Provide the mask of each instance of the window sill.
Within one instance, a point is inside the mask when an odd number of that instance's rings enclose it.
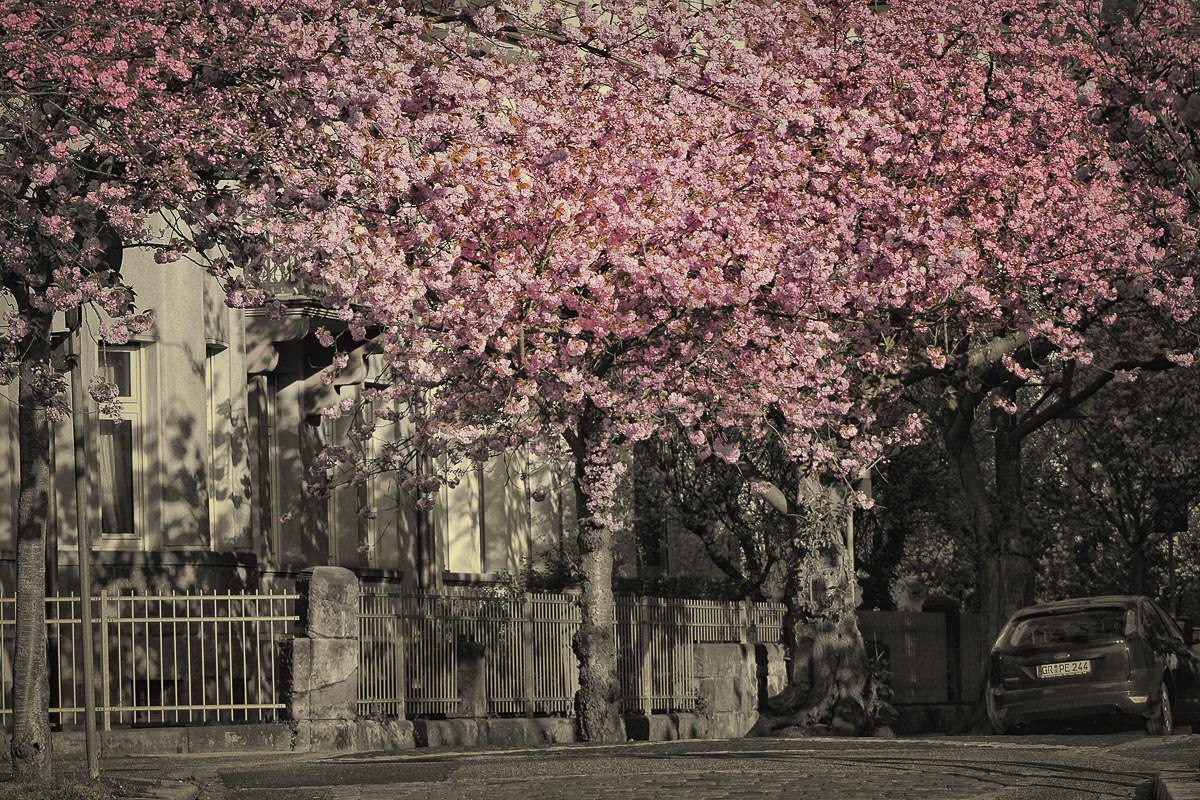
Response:
[[[475,573],[443,571],[443,583],[454,585],[492,585],[511,584],[513,579],[508,573],[490,572]]]

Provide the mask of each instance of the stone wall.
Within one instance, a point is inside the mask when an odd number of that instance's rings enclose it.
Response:
[[[698,710],[707,714],[736,712],[743,713],[757,711],[759,706],[758,671],[755,644],[695,644],[695,660],[698,683]]]
[[[300,599],[297,606],[301,632],[285,648],[285,662],[290,667],[285,699],[288,718],[297,721],[328,721],[351,720],[357,718],[358,666],[358,581],[353,573],[343,568],[326,566],[313,568],[302,572],[297,582]]]
[[[393,721],[360,720],[357,713],[359,653],[359,583],[355,574],[344,568],[325,566],[306,570],[297,578],[299,634],[283,646],[286,716],[292,723],[294,732],[293,750],[322,750],[400,749],[414,746],[411,723],[401,719]]]
[[[625,715],[626,729],[631,739],[653,741],[686,739],[734,738],[744,736],[753,726],[768,697],[781,691],[786,684],[786,665],[782,646],[774,644],[702,643],[695,646],[696,670],[698,681],[697,711],[693,713],[679,713],[644,715]]]

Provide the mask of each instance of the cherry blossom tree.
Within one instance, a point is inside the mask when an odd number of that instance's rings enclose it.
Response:
[[[1074,407],[1122,369],[1157,365],[1165,353],[1121,357],[1083,387],[1073,381],[1077,366],[1096,361],[1097,335],[1119,323],[1126,308],[1148,309],[1174,324],[1190,317],[1195,295],[1189,271],[1162,239],[1170,191],[1145,192],[1088,113],[1103,105],[1096,52],[1075,25],[1086,5],[901,2],[880,15],[861,3],[720,3],[710,7],[615,3],[570,6],[511,4],[474,10],[426,11],[444,53],[398,51],[371,75],[382,96],[402,97],[409,105],[380,106],[347,124],[388,133],[362,151],[365,170],[339,178],[332,192],[377,198],[366,206],[392,216],[381,239],[376,218],[356,209],[342,221],[363,251],[341,251],[297,238],[287,250],[315,254],[296,271],[324,287],[361,337],[376,329],[394,380],[380,395],[404,408],[415,424],[414,447],[442,457],[479,458],[530,442],[564,451],[575,467],[584,586],[579,715],[587,738],[617,737],[611,610],[611,497],[625,447],[677,426],[701,456],[741,464],[738,441],[772,436],[808,475],[856,473],[908,430],[882,424],[873,406],[916,382],[940,388],[930,416],[943,425],[965,485],[981,487],[965,443],[979,407],[994,397],[1005,425],[1014,425],[1015,394],[1046,364],[1059,397],[1036,402],[1039,415]],[[993,628],[1026,596],[1030,568],[1017,506],[1003,500],[997,508],[977,503],[976,526],[987,535],[993,600],[984,607]],[[1008,448],[995,495],[1019,498],[1019,448]],[[402,462],[398,447],[376,466],[384,470]],[[428,79],[419,97],[409,88],[416,73]]]
[[[329,87],[319,83],[325,59],[335,59],[357,4],[337,0],[280,4],[241,0],[178,4],[156,0],[2,0],[0,10],[0,299],[6,310],[0,337],[0,379],[19,386],[20,480],[17,539],[17,596],[12,749],[14,776],[23,780],[45,777],[49,766],[44,598],[44,564],[48,503],[50,426],[69,412],[64,394],[67,365],[51,346],[54,315],[91,306],[106,316],[98,335],[115,344],[153,327],[152,309],[139,309],[119,270],[124,249],[151,247],[160,263],[189,260],[222,280],[232,306],[263,301],[255,277],[287,252],[270,246],[266,223],[310,228],[321,220],[312,209],[326,202],[321,196],[290,193],[289,184],[313,188],[312,174],[328,174],[342,146],[335,136],[342,116],[354,114],[361,94],[345,86],[334,102]],[[95,400],[111,401],[111,388],[96,384]]]
[[[622,444],[652,435],[666,418],[683,423],[697,447],[736,459],[721,430],[761,431],[767,402],[784,417],[796,453],[820,461],[810,437],[850,410],[843,348],[824,313],[802,287],[816,276],[788,250],[789,215],[771,216],[793,190],[785,162],[758,147],[757,133],[778,128],[771,98],[751,95],[760,62],[796,101],[802,91],[770,53],[744,46],[770,28],[767,9],[704,16],[680,7],[595,9],[539,6],[457,12],[332,0],[279,7],[251,0],[192,7],[146,0],[34,3],[10,0],[3,7],[3,276],[11,306],[3,341],[7,380],[18,380],[22,431],[14,770],[22,779],[46,774],[49,756],[44,659],[43,574],[50,423],[64,416],[63,366],[50,352],[53,315],[94,304],[109,317],[101,336],[115,343],[154,324],[120,279],[120,252],[129,247],[152,247],[161,261],[191,260],[224,282],[232,306],[264,301],[255,279],[264,269],[290,266],[297,278],[319,283],[355,338],[377,336],[396,380],[384,396],[405,404],[416,426],[415,449],[446,464],[535,441],[564,444],[574,464],[587,592],[581,636],[581,728],[588,739],[618,736],[612,634],[608,511]],[[417,472],[409,480],[426,491],[440,478]],[[401,456],[385,449],[383,467],[399,467]],[[746,358],[763,379],[746,380]]]
[[[15,306],[4,345],[20,384],[23,440],[17,681],[15,756],[18,774],[45,768],[44,695],[36,695],[46,471],[47,422],[64,409],[48,336],[53,312],[95,302],[114,318],[105,335],[115,340],[152,321],[136,311],[114,265],[117,246],[153,245],[163,260],[190,258],[225,282],[232,305],[262,301],[254,277],[272,262],[317,285],[356,341],[371,337],[389,367],[391,385],[369,394],[412,419],[413,437],[363,465],[354,445],[375,433],[368,422],[314,465],[318,471],[349,464],[351,481],[371,471],[476,459],[530,444],[573,462],[584,585],[578,714],[583,736],[600,741],[619,737],[611,588],[612,495],[627,446],[679,427],[701,456],[739,463],[738,442],[769,437],[808,475],[855,475],[911,428],[884,424],[872,408],[907,383],[955,373],[947,397],[964,409],[990,364],[1015,372],[1051,358],[1078,361],[1091,353],[1083,331],[1110,326],[1111,304],[1133,293],[1161,312],[1186,318],[1193,289],[1181,264],[1171,265],[1148,204],[1162,210],[1171,190],[1138,196],[1087,113],[1099,91],[1080,77],[1096,60],[1058,10],[1019,2],[897,3],[882,15],[857,2],[586,3],[419,4],[321,0],[278,6],[252,0],[181,6],[155,0],[111,0],[110,4],[8,0],[3,4],[3,278]],[[443,476],[410,468],[406,484],[427,493]]]
[[[1124,181],[1130,203],[1100,225],[1122,225],[1136,217],[1145,228],[1112,251],[1134,271],[1128,276],[1094,269],[1084,261],[1055,263],[1056,278],[1039,284],[1020,276],[1001,276],[1008,295],[988,322],[960,320],[936,329],[935,336],[951,348],[930,341],[929,361],[911,364],[901,378],[909,386],[925,384],[910,394],[939,429],[956,472],[984,555],[981,566],[981,601],[987,630],[996,631],[1010,613],[1034,599],[1034,546],[1024,522],[1021,447],[1027,437],[1051,421],[1071,412],[1110,385],[1139,373],[1191,365],[1197,340],[1189,326],[1194,316],[1197,229],[1196,122],[1187,103],[1194,86],[1197,23],[1194,4],[1171,2],[1124,3],[1083,3],[1064,5],[1057,13],[1080,46],[1070,68],[1080,90],[1077,100],[1107,133],[1111,161],[1096,165]],[[1008,208],[1054,210],[1044,218],[1046,232],[1063,223],[1058,199],[1035,194],[1010,197],[995,208],[1003,221]],[[977,425],[990,431],[991,453],[984,457],[977,451]],[[1095,292],[1092,302],[1078,304],[1071,300],[1081,291]],[[1046,306],[1031,291],[1033,285],[1050,294]]]
[[[829,264],[808,261],[792,241],[797,173],[773,143],[793,137],[756,81],[769,79],[793,103],[816,104],[769,45],[770,10],[748,6],[700,14],[678,6],[616,8],[602,17],[591,8],[512,7],[437,18],[437,36],[449,55],[436,64],[448,74],[417,113],[389,118],[391,148],[365,179],[400,206],[390,232],[400,257],[371,270],[334,269],[331,259],[297,264],[297,273],[326,287],[326,301],[344,309],[361,336],[375,330],[391,369],[390,387],[377,392],[413,420],[415,449],[452,463],[532,443],[574,463],[583,589],[583,623],[574,644],[581,663],[578,717],[583,736],[594,741],[620,738],[612,617],[612,500],[625,448],[676,424],[702,456],[737,461],[739,437],[777,433],[795,458],[839,471],[871,456],[875,445],[848,423],[857,405],[844,363],[850,354],[814,295]],[[489,60],[462,59],[489,33],[493,43],[516,37],[521,48]],[[413,69],[411,54],[400,52],[380,81],[387,93]],[[397,447],[370,468],[399,468],[407,455]],[[848,442],[836,451],[821,444],[828,434]],[[411,143],[436,143],[413,156]],[[354,452],[328,452],[328,464]],[[419,487],[437,477],[413,475]]]

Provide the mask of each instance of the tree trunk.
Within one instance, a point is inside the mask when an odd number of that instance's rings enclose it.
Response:
[[[1146,582],[1147,562],[1144,543],[1131,547],[1129,590],[1133,595],[1146,595]]]
[[[948,456],[954,468],[970,514],[980,551],[978,584],[984,637],[990,644],[1012,613],[1033,602],[1034,566],[1023,524],[1024,510],[1021,463],[1021,439],[1014,434],[1012,418],[1006,414],[996,415],[994,480],[995,491],[990,493],[974,447],[973,430],[978,398],[962,393],[943,434]]]
[[[862,705],[867,674],[864,642],[858,627],[856,614],[850,612],[839,617],[823,616],[807,618],[805,614],[794,612],[790,604],[785,616],[788,626],[785,637],[791,665],[788,690],[770,701],[774,713],[808,718],[812,723],[828,718],[837,701],[847,699]]]
[[[620,689],[616,671],[616,646],[614,624],[615,603],[612,585],[613,567],[612,530],[598,523],[589,509],[588,498],[583,491],[588,454],[586,437],[580,434],[572,443],[575,459],[575,475],[574,486],[582,580],[581,625],[571,644],[579,663],[579,689],[574,700],[581,740],[593,742],[621,742],[625,740],[620,707]]]
[[[961,727],[962,732],[978,730],[987,724],[985,697],[990,646],[1012,613],[1033,602],[1034,567],[1023,525],[1024,509],[1021,468],[1021,438],[1016,435],[1014,420],[1009,414],[997,414],[994,418],[994,492],[989,492],[975,448],[973,435],[975,415],[980,398],[963,390],[943,432],[947,454],[954,468],[970,514],[979,550],[977,582],[984,642],[978,665],[982,680],[973,710]]]
[[[990,618],[986,614],[984,620],[989,636],[994,638],[1013,613],[1034,601],[1035,568],[1030,542],[1023,525],[1025,513],[1021,456],[1021,439],[1012,432],[1014,418],[1010,414],[998,415],[995,442],[996,527],[994,533],[996,549],[988,552],[995,556],[995,583],[985,584],[995,587],[995,601],[992,605]]]
[[[791,663],[788,688],[768,701],[769,715],[764,715],[753,731],[759,735],[790,726],[805,727],[828,721],[841,733],[867,734],[874,724],[865,711],[864,693],[867,689],[868,673],[864,643],[857,624],[854,599],[854,579],[839,522],[833,522],[835,530],[818,531],[814,551],[794,554],[785,592],[784,642]],[[792,539],[803,540],[805,519],[820,526],[842,518],[839,514],[828,515],[829,508],[822,508],[815,514],[791,513],[797,527]],[[828,490],[813,483],[808,500],[819,507],[830,503],[830,497],[817,495]],[[828,537],[823,545],[819,540],[822,535]]]
[[[30,312],[27,316],[30,326],[19,370],[19,489],[17,543],[16,631],[13,671],[13,731],[11,746],[14,779],[21,781],[43,780],[50,777],[50,752],[45,611],[45,588],[46,530],[49,508],[50,441],[46,389],[41,379],[51,372],[50,315]]]

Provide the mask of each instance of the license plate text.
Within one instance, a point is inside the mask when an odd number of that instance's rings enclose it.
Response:
[[[1091,660],[1081,660],[1048,664],[1037,665],[1037,678],[1051,678],[1091,674]]]

